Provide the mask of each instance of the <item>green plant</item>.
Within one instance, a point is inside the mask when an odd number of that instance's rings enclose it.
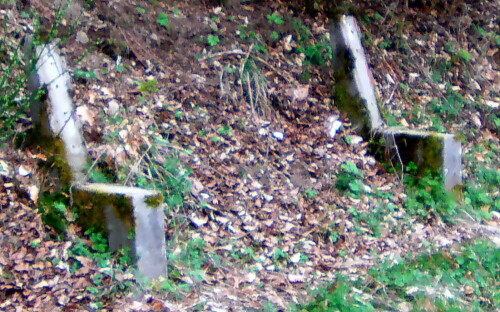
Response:
[[[287,265],[286,264],[289,259],[290,258],[288,254],[281,249],[276,247],[276,248],[273,249],[272,253],[272,257],[273,263],[276,265],[283,264]]]
[[[228,136],[229,137],[233,135],[233,133],[231,127],[229,125],[226,125],[219,127],[217,131],[220,135]]]
[[[94,71],[86,71],[79,69],[77,69],[74,71],[73,78],[77,79],[81,79],[85,80],[94,79],[96,78]]]
[[[250,247],[246,247],[248,248],[238,250],[234,250],[231,254],[231,255],[234,259],[238,259],[245,263],[250,263],[255,261],[255,254],[254,250]]]
[[[383,291],[401,298],[408,298],[416,306],[420,301],[429,300],[437,306],[445,307],[450,310],[463,308],[467,306],[473,306],[475,311],[490,308],[498,298],[498,294],[495,290],[498,286],[494,286],[500,257],[500,253],[491,242],[480,240],[460,246],[458,250],[448,249],[433,254],[417,256],[414,260],[401,262],[395,265],[383,265],[379,269],[370,269],[370,274],[376,282],[376,291]],[[472,296],[465,303],[462,298],[466,289],[472,290]]]
[[[313,45],[308,44],[300,46],[297,50],[300,53],[304,53],[305,57],[305,65],[310,64],[314,66],[322,66],[326,65],[327,61],[333,59],[333,53],[330,44],[324,41],[317,43]]]
[[[310,39],[312,35],[308,27],[304,25],[300,19],[298,19],[294,18],[291,23],[292,28],[297,39],[297,42],[304,43],[305,43],[310,40]]]
[[[318,194],[319,193],[315,190],[309,188],[305,190],[304,193],[306,197],[306,198],[311,199],[317,196]]]
[[[491,211],[500,211],[500,195],[496,189],[499,184],[500,186],[500,170],[481,166],[473,166],[472,171],[474,178],[467,180],[464,186],[464,201],[463,199],[464,208],[471,214],[481,219],[487,219],[491,217]]]
[[[280,16],[275,13],[270,14],[266,15],[267,18],[269,23],[271,24],[275,24],[280,25],[284,23],[284,21]]]
[[[43,223],[53,229],[56,233],[61,234],[65,233],[67,227],[69,223],[67,215],[70,211],[66,208],[69,207],[69,203],[68,196],[63,193],[55,193],[43,192],[39,197],[37,204],[38,210],[41,214]]]
[[[147,13],[146,12],[146,10],[142,7],[137,6],[136,9],[138,12],[138,13],[143,14]]]
[[[452,121],[456,119],[461,111],[467,103],[466,101],[458,92],[454,91],[450,88],[448,88],[447,92],[443,100],[433,105],[433,112],[438,114],[442,117],[444,121]]]
[[[145,95],[150,94],[158,90],[158,81],[156,80],[148,80],[144,82],[135,81],[137,82],[135,82],[138,87],[138,91],[142,94]]]
[[[260,44],[257,44],[253,46],[253,50],[259,52],[264,53],[262,54],[267,54],[268,52],[268,51],[264,46]]]
[[[450,193],[445,190],[443,185],[442,177],[428,173],[420,177],[408,175],[405,176],[405,180],[406,192],[408,196],[405,202],[405,205],[407,212],[424,220],[432,220],[436,217],[440,216],[446,221],[451,221],[450,217],[458,213],[456,202],[453,199]]]
[[[432,78],[434,82],[441,82],[449,71],[451,69],[452,65],[451,61],[449,61],[443,58],[436,58],[432,61],[433,69],[432,74]]]
[[[374,307],[368,302],[352,291],[353,285],[347,278],[341,275],[337,275],[336,281],[327,288],[321,288],[315,292],[315,299],[309,303],[295,308],[295,311],[305,312],[306,311],[314,312],[327,311],[343,311],[362,312],[375,311]]]
[[[273,31],[270,33],[270,37],[271,39],[276,41],[280,39],[280,37],[281,37],[279,33],[275,31]]]
[[[384,216],[387,212],[385,208],[380,207],[373,212],[368,213],[366,212],[356,213],[353,219],[358,227],[361,226],[364,228],[368,228],[373,236],[378,237],[380,236],[382,228],[382,223],[384,219]],[[366,230],[359,233],[363,235]]]
[[[167,29],[171,29],[170,22],[168,15],[162,12],[160,14],[159,12],[157,19],[157,23],[161,26],[162,26]]]
[[[421,311],[424,303],[427,311],[492,311],[498,308],[499,304],[498,271],[498,264],[500,260],[500,253],[494,244],[487,240],[477,240],[460,246],[452,246],[433,253],[421,255],[396,262],[385,262],[370,269],[368,278],[349,279],[342,275],[338,275],[336,281],[326,288],[319,288],[313,295],[314,299],[310,302],[302,305],[292,307],[291,311],[299,312],[312,311],[399,311],[402,303],[412,311]]]
[[[95,6],[95,0],[85,0],[84,3],[85,3],[85,7],[90,10],[94,8]]]
[[[460,49],[455,55],[455,59],[464,63],[466,63],[470,60],[471,56],[470,53],[462,49]],[[453,56],[452,59],[453,60],[454,60]]]
[[[279,311],[275,306],[274,304],[268,301],[265,301],[262,305],[262,310],[266,312],[275,312]]]
[[[179,260],[183,265],[188,267],[191,270],[200,270],[204,264],[208,259],[207,255],[205,251],[205,241],[200,238],[194,238],[189,240],[185,249],[180,254]]]
[[[151,285],[151,289],[156,292],[161,293],[169,293],[173,295],[176,299],[179,299],[183,297],[183,292],[187,292],[189,291],[191,287],[189,284],[185,283],[176,283],[175,281],[167,279],[160,279],[156,281],[153,281],[153,284]]]
[[[336,187],[340,191],[344,193],[349,191],[353,196],[359,196],[364,187],[364,185],[359,179],[363,177],[362,172],[358,169],[356,165],[349,160],[341,165],[341,170],[337,176]]]
[[[168,254],[168,259],[172,262],[168,269],[169,275],[169,279],[162,282],[163,289],[159,290],[165,290],[177,296],[183,291],[189,291],[190,285],[183,282],[187,279],[197,283],[202,282],[205,278],[206,270],[212,267],[220,265],[220,261],[216,255],[208,253],[206,250],[206,243],[202,238],[196,237],[191,237],[193,238],[178,240],[173,243],[176,251]]]
[[[216,46],[220,41],[219,37],[216,35],[209,34],[207,38],[207,42],[210,47]]]
[[[0,119],[0,143],[10,138],[15,137],[16,133],[16,123],[21,119],[26,119],[28,99],[25,94],[25,92],[21,92],[25,85],[27,80],[27,76],[23,70],[20,50],[20,46],[13,42],[7,37],[2,36],[0,39],[0,59],[2,59],[2,69],[0,72],[0,108],[2,112]],[[7,20],[1,23],[4,33],[7,33]],[[34,63],[32,67],[34,70]]]

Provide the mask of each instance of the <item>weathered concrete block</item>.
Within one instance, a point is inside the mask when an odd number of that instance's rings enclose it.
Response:
[[[335,105],[348,114],[354,126],[364,135],[383,126],[383,121],[378,108],[374,85],[374,80],[368,65],[364,51],[361,42],[361,32],[354,17],[350,16],[342,16],[337,24],[332,28],[331,33],[332,46],[335,59],[334,64],[334,73],[336,82],[335,91]]]
[[[379,133],[384,139],[386,147],[389,152],[388,158],[397,164],[400,160],[405,167],[411,162],[417,165],[418,170],[418,174],[422,174],[429,170],[435,173],[441,173],[443,177],[445,189],[450,190],[462,182],[461,157],[462,150],[461,144],[453,135],[433,132],[394,127],[392,128],[379,129]]]
[[[136,258],[139,272],[147,278],[156,278],[165,275],[167,266],[166,257],[165,229],[164,224],[163,198],[159,192],[132,187],[127,187],[118,185],[94,183],[89,183],[77,187],[74,193],[74,203],[79,217],[77,221],[86,228],[93,227],[99,230],[104,230],[108,235],[110,251],[114,251],[122,247],[130,247]]]

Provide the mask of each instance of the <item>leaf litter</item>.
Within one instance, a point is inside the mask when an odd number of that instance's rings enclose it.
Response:
[[[89,287],[94,277],[102,272],[92,258],[67,255],[80,229],[71,227],[65,241],[51,241],[28,193],[41,185],[35,172],[37,156],[25,151],[2,151],[1,217],[2,235],[1,271],[5,277],[0,285],[1,307],[6,310],[77,310],[99,299],[103,309],[173,311],[193,310],[199,306],[208,311],[245,311],[261,309],[263,302],[269,302],[281,309],[309,299],[311,289],[332,281],[339,272],[355,277],[364,276],[369,268],[381,259],[396,260],[410,252],[426,251],[429,242],[442,246],[473,237],[473,231],[457,226],[422,223],[406,215],[402,204],[406,196],[396,175],[387,173],[368,152],[368,142],[361,141],[346,116],[337,111],[330,97],[333,83],[328,67],[307,67],[310,77],[306,85],[299,82],[306,66],[304,54],[298,50],[300,31],[283,25],[275,26],[284,39],[267,47],[267,53],[254,49],[264,38],[257,36],[254,42],[241,40],[244,32],[261,31],[263,36],[271,28],[266,16],[275,12],[288,15],[282,3],[274,2],[267,7],[249,3],[233,13],[198,2],[160,4],[156,7],[136,1],[103,3],[96,1],[95,7],[85,10],[79,26],[97,47],[86,45],[76,36],[70,36],[64,48],[69,64],[75,64],[87,50],[97,60],[80,68],[87,71],[101,71],[96,79],[75,79],[74,94],[89,150],[95,161],[101,158],[112,168],[131,166],[143,170],[148,149],[159,140],[168,140],[168,146],[157,147],[160,157],[175,155],[192,171],[190,196],[186,197],[184,206],[170,209],[166,221],[170,252],[179,256],[192,240],[202,240],[204,258],[196,276],[182,263],[172,261],[170,270],[179,271],[178,280],[192,287],[180,291],[184,299],[178,299],[164,292],[144,291],[138,295],[126,294],[102,298]],[[444,48],[443,36],[456,40],[457,47],[467,41],[451,32],[466,20],[452,26],[443,14],[436,24],[434,11],[422,12],[416,7],[403,14],[401,5],[382,7],[361,2],[364,14],[385,10],[384,24],[372,22],[362,29],[376,39],[366,47],[384,106],[396,113],[411,110],[409,98],[425,108],[432,97],[443,97],[443,86],[431,79],[432,69],[417,64],[432,64],[431,58],[452,59],[451,53],[461,51],[456,47]],[[479,38],[475,50],[463,50],[476,57],[444,74],[463,96],[480,94],[484,98],[476,108],[482,126],[486,113],[498,100],[493,92],[498,72],[486,56],[496,55],[494,49]],[[327,35],[328,19],[320,14],[315,19],[303,14],[303,24],[313,29],[311,44]],[[348,192],[341,192],[336,185],[343,166],[348,163],[361,174],[348,182]],[[155,14],[139,14],[138,5],[148,12],[182,12],[166,28],[158,24]],[[467,6],[463,16],[478,18],[488,11],[487,3],[476,7]],[[211,35],[215,28],[222,41],[210,48],[196,38]],[[465,69],[485,75],[472,77],[471,83],[459,79]],[[5,169],[3,163],[18,168],[29,169],[33,176]],[[402,17],[413,21],[412,27],[398,28]],[[334,114],[336,134],[325,126]],[[118,272],[115,281],[128,281],[132,277]],[[70,274],[70,264],[77,260],[81,268]],[[395,42],[387,49],[380,48],[387,38]],[[498,133],[486,133],[487,140],[498,140]],[[460,120],[453,120],[450,131],[460,126]],[[155,89],[145,86],[145,81],[154,81]],[[402,82],[410,84],[409,90],[400,86]],[[400,115],[407,124],[418,125]],[[182,220],[172,226],[169,220]]]

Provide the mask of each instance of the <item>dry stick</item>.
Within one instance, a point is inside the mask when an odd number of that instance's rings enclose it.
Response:
[[[261,93],[260,87],[261,87],[258,82],[258,74],[256,73],[254,73],[251,78],[253,82],[253,87],[255,91],[255,96],[254,103],[256,103],[255,106],[255,112],[256,112],[258,116],[263,116],[262,111],[261,100],[260,91]]]
[[[208,55],[199,59],[200,62],[203,61],[214,58],[236,55],[247,55],[248,51],[247,53],[244,52],[240,49],[235,49],[235,50],[220,52]],[[275,72],[287,81],[292,83],[297,84],[297,81],[291,76],[280,71],[276,68],[263,59],[257,56],[253,56],[253,58],[265,65]]]
[[[249,95],[250,105],[252,110],[252,114],[254,118],[254,120],[257,120],[257,118],[255,110],[255,102],[254,104],[252,89],[250,81],[249,73],[247,71],[246,73],[247,89],[248,97]]]
[[[244,72],[244,68],[247,62],[251,52],[253,48],[253,44],[251,44],[249,49],[246,54],[245,52],[245,57],[241,63],[240,66],[239,74],[240,76],[240,91],[242,98],[244,95],[243,86]],[[246,74],[247,82],[248,80],[248,71]],[[249,90],[246,90],[250,93],[251,88]],[[253,107],[252,105],[252,109],[253,111]]]
[[[397,89],[398,84],[395,84],[388,99],[384,101],[384,106],[388,105],[392,100],[396,89]]]
[[[243,74],[244,68],[249,58],[251,52],[253,48],[254,44],[251,44],[247,53],[246,54],[244,59],[240,66],[240,77],[243,77]]]
[[[401,175],[401,183],[403,183],[404,175],[404,167],[402,159],[400,155],[399,151],[395,138],[394,134],[392,134],[392,137],[396,151],[396,153],[398,157],[398,159],[401,165],[402,170]],[[395,172],[396,172],[396,170],[391,160],[391,165]]]
[[[139,165],[142,161],[150,149],[152,145],[150,144],[148,144],[148,148],[146,150],[141,156],[138,161],[137,160],[133,167],[128,174],[124,182],[124,185],[127,185],[128,182],[132,174],[132,173],[136,171]]]
[[[223,83],[224,69],[222,69],[219,80],[220,90],[220,95],[221,99],[223,98],[225,91],[225,89]]]

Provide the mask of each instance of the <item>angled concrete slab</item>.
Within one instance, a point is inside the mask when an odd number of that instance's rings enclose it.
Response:
[[[462,151],[460,142],[452,135],[426,131],[395,127],[379,129],[379,133],[383,136],[387,151],[387,157],[395,163],[402,162],[403,166],[413,163],[417,166],[419,175],[426,173],[428,171],[435,173],[441,173],[443,177],[445,189],[450,190],[460,183],[462,179],[461,158]]]
[[[78,211],[80,223],[86,227],[104,228],[108,235],[110,250],[114,251],[123,247],[130,247],[136,259],[139,272],[149,279],[165,276],[167,266],[163,202],[161,194],[156,191],[118,185],[97,183],[88,183],[77,187],[74,193],[74,201]]]

